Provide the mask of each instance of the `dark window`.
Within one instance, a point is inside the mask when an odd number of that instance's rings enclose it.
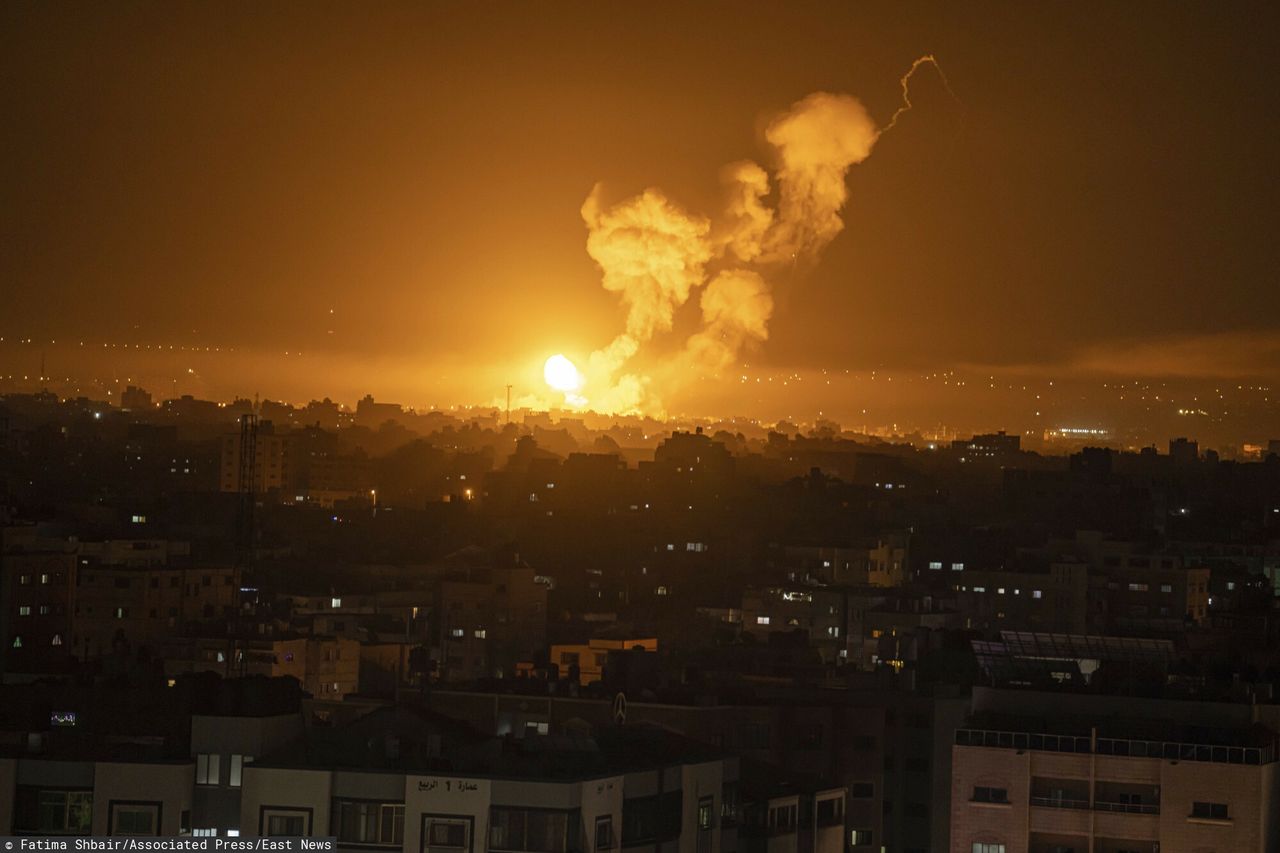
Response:
[[[1229,812],[1228,805],[1223,803],[1202,802],[1197,801],[1193,802],[1192,813],[1192,817],[1222,820],[1229,820]]]
[[[403,842],[404,805],[399,803],[385,803],[345,800],[334,800],[335,834],[339,841],[358,844],[382,844],[400,846]]]
[[[971,800],[974,802],[995,803],[1009,803],[1007,788],[1001,788],[982,786],[975,786]]]
[[[76,834],[87,835],[91,829],[92,811],[92,792],[81,790],[51,790],[20,786],[15,793],[13,824],[13,830],[46,834]]]
[[[843,821],[843,800],[839,797],[818,801],[816,805],[816,820],[819,826],[828,826],[841,825]]]
[[[631,846],[637,843],[676,839],[680,834],[683,801],[680,790],[659,795],[625,799],[623,807],[622,846]]]
[[[595,835],[595,850],[608,850],[613,848],[614,844],[614,836],[611,816],[605,816],[596,818]]]
[[[743,749],[768,749],[770,745],[770,726],[766,723],[745,723],[740,726],[739,732],[740,746]]]
[[[800,727],[797,736],[799,748],[817,749],[821,748],[823,741],[824,728],[820,723],[811,725]]]
[[[711,853],[713,838],[713,823],[714,805],[712,797],[701,797],[698,802],[697,823],[696,853]]]
[[[577,830],[579,819],[576,812],[539,809],[528,809],[493,806],[490,813],[489,850],[526,851],[530,853],[561,853],[576,848],[578,840]]]
[[[129,836],[138,836],[157,835],[159,831],[158,822],[160,803],[150,803],[149,804],[113,805],[111,817],[112,823],[110,830],[112,835]]]
[[[854,798],[870,798],[874,797],[874,783],[870,782],[853,782],[849,788],[850,796]]]
[[[425,833],[426,849],[430,851],[443,850],[462,850],[469,849],[470,845],[468,836],[469,822],[461,818],[428,818]],[[393,843],[399,845],[402,840]]]
[[[737,784],[732,782],[722,785],[721,816],[721,826],[730,826],[737,823],[739,814],[739,808]]]
[[[267,836],[302,836],[306,834],[306,816],[302,814],[272,814],[267,817],[265,828]]]

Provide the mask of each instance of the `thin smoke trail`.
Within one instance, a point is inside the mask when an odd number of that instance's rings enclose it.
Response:
[[[925,63],[931,64],[937,73],[946,91],[957,104],[962,103],[952,88],[946,75],[933,54],[926,54],[914,60],[907,72],[900,79],[903,104],[895,111],[890,120],[879,132],[879,136],[892,130],[901,116],[912,109],[913,105],[910,99],[909,84],[914,73]]]

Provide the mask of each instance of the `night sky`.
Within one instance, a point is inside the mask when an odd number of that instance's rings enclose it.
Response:
[[[928,65],[911,78],[911,109],[848,174],[843,230],[814,258],[770,279],[774,306],[768,339],[745,345],[715,403],[752,414],[744,377],[808,376],[803,410],[853,411],[812,378],[826,372],[946,372],[1083,382],[1268,383],[1280,373],[1280,301],[1276,287],[1280,57],[1274,49],[1278,10],[1262,4],[1125,3],[868,6],[861,4],[81,4],[9,2],[0,9],[3,204],[0,208],[0,371],[28,373],[38,340],[63,376],[106,370],[69,343],[235,347],[236,356],[200,362],[201,392],[305,398],[371,391],[417,403],[488,402],[506,381],[534,383],[543,358],[561,351],[580,361],[623,329],[624,310],[587,250],[582,204],[597,182],[611,204],[654,186],[685,210],[710,214],[722,205],[721,167],[748,158],[772,168],[765,132],[770,120],[812,91],[852,94],[882,128],[903,102],[898,80],[918,56],[934,54],[956,97]],[[696,295],[640,353],[638,365],[675,353],[699,321]],[[175,375],[180,362],[168,355],[112,369]],[[694,411],[692,385],[667,394],[667,405]]]

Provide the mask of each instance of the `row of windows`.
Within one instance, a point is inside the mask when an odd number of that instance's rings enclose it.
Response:
[[[494,806],[490,810],[488,850],[516,853],[563,853],[580,849],[578,811]],[[89,834],[92,825],[93,791],[19,788],[15,800],[15,829],[51,834]],[[336,799],[333,808],[334,833],[341,843],[398,847],[404,842],[405,804]],[[626,801],[622,845],[679,835],[681,802],[679,791],[657,796]],[[424,848],[431,853],[450,853],[471,849],[473,819],[466,816],[430,815],[424,817]],[[111,804],[110,831],[112,835],[159,835],[160,803],[145,803]],[[304,836],[312,831],[309,812],[300,809],[263,808],[260,829],[266,836]],[[712,796],[698,800],[696,851],[710,853],[715,810]],[[611,816],[599,816],[594,823],[595,850],[612,850],[618,843]],[[219,767],[218,754],[198,755],[198,782],[216,785]],[[796,825],[797,809],[795,805],[776,808],[770,811],[770,825],[783,828]],[[819,802],[819,819],[825,822],[840,822],[840,799]],[[190,828],[190,812],[182,812],[181,831],[198,836],[217,836],[216,828]],[[242,756],[232,756],[232,785],[238,785]],[[228,836],[239,836],[239,830],[228,830]]]
[[[1191,817],[1224,820],[1229,819],[1229,804],[1200,801],[1195,801],[1192,805]],[[1007,788],[984,786],[974,786],[971,798],[971,802],[1007,804],[1010,802]],[[1139,805],[1143,802],[1140,794],[1116,794],[1109,798],[1112,803],[1121,804]],[[1061,802],[1061,791],[1057,798]]]
[[[27,643],[22,635],[14,635],[13,639],[11,644],[12,648],[19,649],[26,647]],[[62,635],[56,632],[50,639],[50,646],[62,646],[64,642]]]

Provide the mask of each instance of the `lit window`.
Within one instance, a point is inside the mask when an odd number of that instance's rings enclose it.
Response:
[[[668,587],[664,585],[661,585],[656,588],[656,595],[661,596],[667,596],[669,593]]]
[[[331,609],[337,609],[342,607],[342,601],[341,597],[332,597],[331,600]]]
[[[487,639],[487,630],[482,628],[480,629],[475,629],[474,634],[475,639]]]
[[[50,575],[46,573],[40,575],[40,583],[46,585],[50,583]]]
[[[770,625],[770,616],[758,616],[756,620],[758,625]]]
[[[27,616],[31,615],[31,606],[23,605],[18,607],[18,616]]]
[[[953,562],[951,565],[951,571],[964,571],[964,562]]]
[[[927,567],[931,570],[940,570],[944,567],[941,561],[930,561]]]
[[[974,586],[972,591],[979,593],[985,593],[986,589],[985,586]]]
[[[1000,587],[998,588],[997,589],[997,593],[1001,595],[1004,595],[1006,591],[1004,587]]]
[[[456,638],[460,638],[464,636],[465,632],[463,628],[453,628],[451,631],[451,636]]]
[[[51,645],[55,646],[59,646],[63,645],[63,640],[61,634],[54,634],[51,641]]]
[[[197,755],[196,783],[203,785],[217,785],[220,781],[220,754],[201,754]]]
[[[1148,591],[1148,584],[1144,583],[1128,583],[1128,590],[1132,592],[1144,592]]]
[[[15,636],[12,642],[12,648],[23,648],[23,641],[21,635],[15,635]]]
[[[1033,590],[1033,599],[1042,599],[1042,590]]]
[[[145,523],[147,519],[145,515],[133,514],[131,518],[132,523],[136,524],[140,524]]]

